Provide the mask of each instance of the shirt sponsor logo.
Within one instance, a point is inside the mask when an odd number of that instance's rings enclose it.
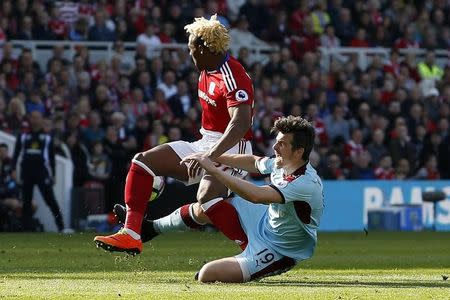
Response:
[[[204,100],[209,104],[215,107],[217,107],[217,105],[215,101],[216,100],[211,99],[207,94],[199,89],[198,92],[199,99],[200,98]]]
[[[242,102],[247,101],[248,99],[248,95],[246,91],[242,90],[238,90],[235,95],[237,101]]]

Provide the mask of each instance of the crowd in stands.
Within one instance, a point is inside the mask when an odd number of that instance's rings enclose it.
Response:
[[[137,1],[51,1],[3,0],[0,9],[0,130],[14,134],[28,129],[28,114],[39,109],[46,117],[46,130],[54,134],[57,153],[72,159],[74,163],[74,187],[95,183],[105,184],[107,209],[120,200],[130,158],[136,153],[169,141],[198,139],[201,113],[197,95],[198,72],[194,68],[187,50],[163,50],[156,55],[148,50],[165,43],[187,43],[183,27],[196,16],[208,16],[218,12],[222,23],[230,28],[233,43],[243,46],[236,54],[253,79],[255,89],[254,152],[259,155],[272,155],[270,126],[277,117],[288,114],[304,116],[314,124],[317,134],[316,146],[310,159],[324,179],[380,179],[389,180],[450,178],[449,146],[450,96],[450,65],[436,65],[434,49],[450,49],[450,3],[444,0],[425,1],[379,0],[358,1],[334,0],[315,0],[293,1],[273,0]],[[74,57],[66,57],[62,46],[55,46],[51,58],[43,69],[33,58],[32,52],[25,47],[17,57],[9,40],[39,40],[109,41],[115,44],[112,59],[91,63],[88,49],[80,44]],[[356,56],[344,62],[334,58],[328,71],[322,68],[319,46],[384,47],[393,48],[388,60],[375,56],[366,69],[360,69]],[[252,61],[247,47],[260,44],[278,45],[279,50],[271,54],[267,64]],[[401,58],[399,48],[428,48],[425,59],[418,60],[412,53]],[[138,42],[134,56],[125,55],[123,44],[128,41]],[[1,184],[7,187],[12,174],[2,168]]]

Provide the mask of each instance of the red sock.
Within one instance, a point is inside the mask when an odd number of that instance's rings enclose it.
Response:
[[[192,204],[186,204],[180,208],[180,214],[181,218],[185,224],[187,226],[192,229],[196,229],[200,228],[201,225],[196,222],[191,216],[190,213],[191,205],[194,205]]]
[[[134,162],[133,161],[128,173],[125,186],[125,191],[124,195],[127,208],[127,214],[125,224],[125,228],[130,229],[139,234],[141,233],[141,228],[142,222],[147,206],[147,204],[152,192],[153,182],[153,176],[143,168]]]
[[[207,209],[205,213],[209,218],[214,225],[227,237],[231,240],[237,242],[242,250],[244,250],[248,243],[248,239],[241,225],[238,214],[234,206],[227,202],[222,200],[216,203]]]

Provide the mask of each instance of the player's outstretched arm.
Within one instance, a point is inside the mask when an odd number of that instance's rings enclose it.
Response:
[[[244,170],[248,172],[253,173],[259,172],[257,168],[256,167],[256,161],[262,158],[260,157],[249,154],[230,154],[224,153],[214,161],[226,165],[230,167]]]
[[[201,153],[196,153],[185,158],[179,163],[190,163],[194,161],[198,162],[206,171],[209,174],[217,178],[217,179],[231,190],[243,198],[254,203],[263,203],[267,204],[272,203],[283,203],[283,199],[281,195],[277,190],[270,186],[259,186],[239,178],[230,175],[215,166],[213,162],[205,155]]]

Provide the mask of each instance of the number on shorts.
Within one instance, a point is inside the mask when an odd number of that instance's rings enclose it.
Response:
[[[263,250],[256,254],[257,257],[258,255],[257,261],[257,265],[259,261],[261,264],[267,264],[271,262],[274,258],[275,257],[273,253],[267,251],[269,251],[267,248]],[[268,252],[265,254],[263,253]]]

